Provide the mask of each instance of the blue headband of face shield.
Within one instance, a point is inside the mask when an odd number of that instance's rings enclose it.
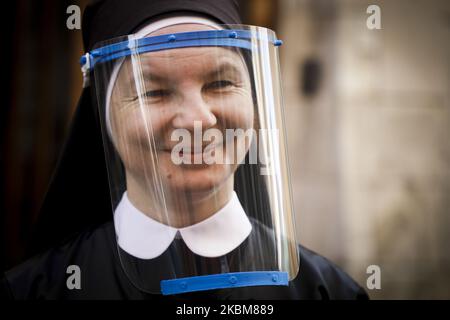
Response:
[[[252,50],[251,41],[255,36],[251,31],[245,30],[209,30],[207,31],[200,31],[179,33],[140,38],[141,39],[131,39],[92,50],[81,57],[80,62],[83,72],[88,72],[95,67],[96,64],[101,63],[135,54],[171,49],[187,47],[212,46],[234,47],[243,49]],[[257,39],[271,42],[275,46],[280,46],[282,41],[271,36],[267,35],[266,39]]]

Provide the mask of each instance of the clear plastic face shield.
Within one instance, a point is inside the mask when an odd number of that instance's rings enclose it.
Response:
[[[281,43],[272,31],[264,28],[243,25],[209,26],[198,24],[179,24],[157,30],[143,37],[131,35],[99,44],[82,58],[83,71],[91,76],[91,82],[97,101],[107,163],[119,257],[124,271],[135,286],[146,292],[169,294],[234,287],[266,285],[286,285],[298,274],[299,262],[291,201],[283,116],[283,109],[279,74],[278,47]]]

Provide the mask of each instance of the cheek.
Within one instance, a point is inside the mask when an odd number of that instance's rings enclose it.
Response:
[[[216,110],[216,114],[218,119],[221,123],[224,128],[240,128],[247,129],[253,127],[254,117],[254,108],[251,96],[237,96],[229,99],[225,99],[217,106],[219,106]]]
[[[142,108],[136,107],[131,110],[118,113],[113,117],[113,130],[115,139],[121,141],[121,144],[126,144],[131,145],[137,142],[141,145],[145,144],[145,142],[152,138],[152,134],[155,138],[159,138],[170,122],[168,113],[158,110],[151,110],[148,108]]]
[[[162,136],[164,120],[160,115],[149,112],[144,112],[140,110],[129,110],[126,112],[120,112],[112,117],[112,128],[114,144],[119,155],[125,167],[131,172],[139,174],[146,172],[150,163],[151,163],[156,151],[154,149],[153,138],[157,141],[159,140],[158,131]]]

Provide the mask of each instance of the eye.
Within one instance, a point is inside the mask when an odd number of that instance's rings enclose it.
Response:
[[[170,95],[172,93],[168,90],[163,89],[159,89],[157,90],[150,90],[142,94],[141,97],[145,99],[145,98],[154,99],[161,99],[166,97]],[[136,96],[131,100],[135,101],[139,99],[139,96]]]
[[[170,94],[169,90],[159,89],[157,90],[151,90],[144,93],[143,96],[149,98],[160,98],[165,97],[169,95],[171,95]]]
[[[156,90],[150,90],[146,92],[145,92],[140,96],[144,99],[155,99],[153,100],[163,99],[171,95],[171,91],[170,90],[162,89],[158,89]],[[135,101],[139,99],[139,96],[135,96],[132,100]]]
[[[232,82],[228,80],[218,80],[220,81],[215,81],[208,83],[205,87],[205,89],[213,90],[217,90],[224,89],[230,87],[234,85],[233,82]]]

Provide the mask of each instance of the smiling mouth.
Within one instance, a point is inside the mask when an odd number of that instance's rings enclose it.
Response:
[[[179,155],[185,155],[183,154],[189,155],[204,154],[205,152],[209,152],[219,148],[220,148],[224,147],[222,143],[216,143],[218,144],[207,145],[206,147],[194,148],[189,147],[191,146],[181,147],[181,148],[179,152]],[[160,151],[162,151],[170,153],[172,153],[173,149],[167,148],[165,148]]]
[[[224,147],[224,143],[214,143],[198,148],[192,148],[188,146],[181,147],[180,150],[175,150],[167,148],[161,149],[159,150],[162,151],[172,159],[172,162],[179,166],[183,167],[187,169],[199,169],[209,167],[213,164],[217,164],[209,161],[211,156],[213,157]]]

